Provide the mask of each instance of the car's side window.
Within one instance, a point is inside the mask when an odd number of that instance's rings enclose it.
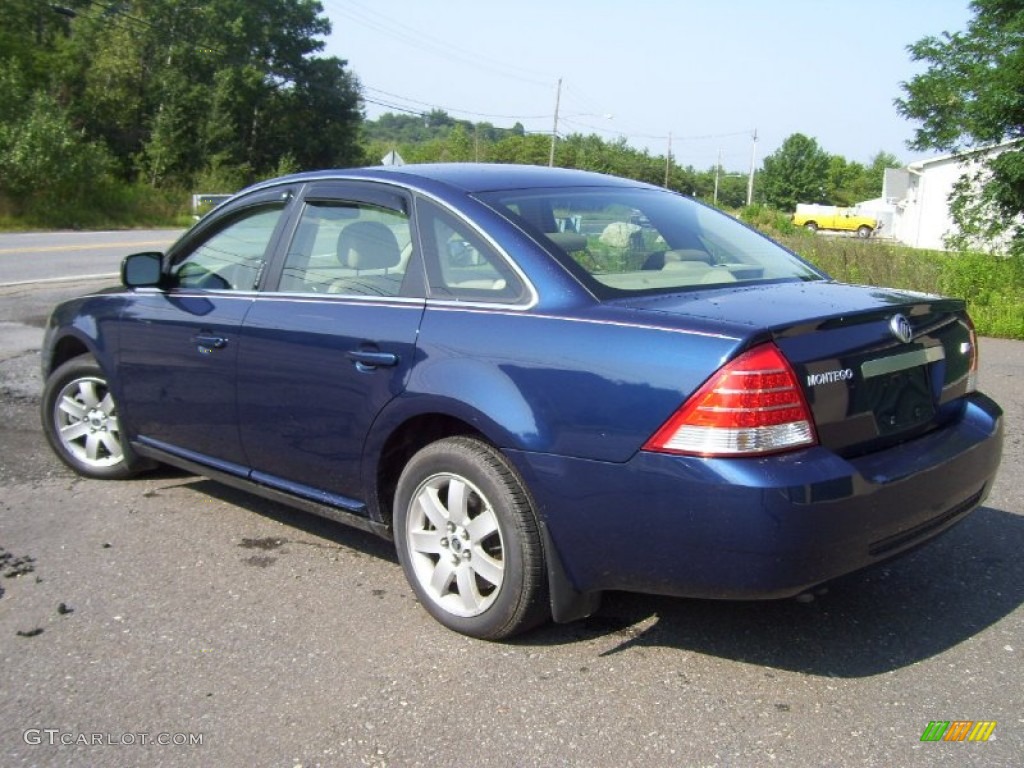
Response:
[[[367,203],[331,201],[308,201],[305,206],[294,236],[287,252],[279,287],[282,292],[370,296],[399,296],[413,248],[409,218],[404,213]]]
[[[432,298],[511,303],[518,302],[525,293],[523,283],[502,256],[468,224],[433,204],[422,203],[418,206],[421,230],[432,257],[427,262],[428,289]]]
[[[268,205],[247,209],[172,264],[170,274],[170,287],[248,291],[255,288],[266,259],[269,244],[284,209],[284,203],[276,202]]]

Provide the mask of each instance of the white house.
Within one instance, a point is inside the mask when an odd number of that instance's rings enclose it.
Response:
[[[863,204],[893,210],[891,228],[882,230],[881,234],[913,247],[933,249],[945,249],[944,237],[956,233],[956,227],[950,214],[949,199],[955,185],[963,175],[976,173],[986,160],[1004,151],[1016,142],[1008,142],[965,153],[946,155],[914,162],[901,169],[889,169],[885,171],[882,199]],[[1000,243],[988,243],[992,249],[999,249]]]

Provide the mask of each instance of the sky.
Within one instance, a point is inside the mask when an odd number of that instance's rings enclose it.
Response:
[[[558,133],[596,133],[609,141],[624,137],[630,145],[663,156],[670,145],[675,162],[701,169],[713,168],[719,156],[726,170],[743,171],[777,149],[788,136],[798,132],[814,138],[824,150],[864,164],[882,150],[907,163],[930,155],[907,149],[916,125],[898,115],[892,101],[903,94],[900,86],[926,67],[911,60],[906,47],[926,36],[965,30],[972,15],[966,0],[780,0],[772,3],[753,0],[524,0],[500,2],[468,0],[320,0],[334,28],[323,53],[345,59],[362,84],[368,119],[386,112],[444,110],[457,118],[509,127],[520,121],[528,131],[551,134],[558,99]]]

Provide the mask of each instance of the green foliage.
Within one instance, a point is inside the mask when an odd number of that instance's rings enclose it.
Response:
[[[441,160],[445,162],[467,162],[475,159],[473,142],[464,126],[460,125],[454,128],[448,136],[442,151]]]
[[[867,200],[879,197],[882,191],[885,168],[897,168],[901,165],[895,156],[884,152],[878,152],[867,167],[858,162],[849,162],[843,157],[836,155],[830,156],[827,191],[828,201],[834,205],[846,207]]]
[[[746,206],[749,179],[747,174],[730,173],[726,174],[719,171],[717,205],[725,210],[735,210]],[[711,192],[704,191],[699,197],[706,202],[715,204],[714,186],[715,168],[708,172],[708,180],[711,186]]]
[[[364,121],[361,130],[362,140],[371,146],[382,145],[389,147],[423,144],[439,139],[447,139],[453,131],[460,130],[466,134],[475,145],[496,143],[506,138],[525,136],[523,126],[518,123],[510,129],[498,128],[487,122],[476,123],[455,119],[442,110],[436,109],[422,115],[385,113],[374,121]]]
[[[546,165],[548,161],[550,145],[550,137],[533,134],[531,135],[515,135],[506,137],[490,146],[486,156],[488,161],[502,163],[519,163],[537,165]]]
[[[980,335],[1024,339],[1024,263],[1021,259],[974,252],[946,252],[921,250],[873,240],[815,235],[800,230],[786,232],[787,216],[756,206],[743,212],[743,219],[841,282],[883,286],[958,297],[967,302],[969,312]]]
[[[798,203],[820,203],[844,206],[879,197],[882,191],[885,168],[901,167],[899,161],[890,153],[878,152],[867,167],[860,163],[847,161],[843,156],[829,154],[819,147],[816,140],[797,133],[788,137],[776,152],[765,158],[764,167],[758,181],[758,199],[770,206],[792,212]]]
[[[830,157],[818,144],[815,139],[796,133],[787,138],[778,150],[765,158],[760,179],[760,198],[769,206],[789,211],[795,210],[797,203],[828,203]]]
[[[330,27],[317,0],[208,0],[202,3],[185,3],[180,0],[132,0],[112,4],[67,0],[74,17],[56,13],[47,3],[7,0],[0,9],[0,48],[8,58],[3,70],[18,73],[36,109],[9,109],[10,99],[0,98],[0,133],[10,145],[12,134],[26,136],[26,115],[34,115],[31,134],[37,141],[17,157],[17,165],[25,167],[40,141],[49,140],[54,167],[75,156],[95,174],[100,160],[125,183],[140,179],[158,187],[188,188],[204,177],[227,177],[235,187],[276,172],[286,156],[291,169],[357,164],[364,160],[357,133],[361,119],[358,83],[339,58],[318,56]],[[18,198],[15,176],[10,171],[0,179],[0,193]],[[36,183],[61,185],[50,169]],[[42,111],[53,116],[48,125],[41,122]],[[72,166],[66,173],[83,175],[84,171]]]
[[[241,190],[249,183],[249,169],[228,163],[221,163],[215,159],[212,163],[197,174],[191,187],[201,193],[216,194],[229,194]]]
[[[466,161],[548,165],[551,147],[551,135],[537,134],[527,135],[519,123],[509,129],[496,128],[488,123],[473,123],[452,118],[439,109],[424,115],[396,115],[388,113],[373,121],[365,121],[362,130],[366,159],[374,164],[394,149],[409,163],[427,162]],[[627,177],[664,186],[668,169],[668,188],[709,202],[713,202],[715,168],[703,171],[666,162],[666,158],[629,146],[625,139],[606,141],[598,136],[574,133],[559,138],[556,144],[555,164],[560,167],[573,168]],[[730,175],[720,176],[719,206],[738,208],[746,200],[746,176]]]
[[[844,157],[834,155],[829,158],[827,189],[827,195],[834,205],[849,206],[858,201],[857,193],[852,190],[853,185],[864,175],[864,168],[861,164],[854,162],[848,162]]]
[[[870,199],[881,196],[883,189],[885,169],[901,168],[902,164],[895,155],[880,150],[872,159],[861,181],[861,186],[863,197],[859,197],[860,200]]]
[[[876,285],[932,293],[943,293],[941,278],[948,255],[942,252],[921,250],[895,245],[849,237],[831,237],[800,232],[792,236],[778,238],[782,243],[838,280],[857,284]]]
[[[14,201],[0,194],[0,230],[27,230],[45,228],[97,229],[166,226],[184,227],[191,223],[188,191],[179,189],[156,189],[144,183],[128,184],[109,178],[90,187],[89,195],[56,204],[36,198]]]
[[[1020,0],[976,0],[970,4],[974,15],[965,33],[948,33],[924,38],[908,47],[912,61],[925,63],[929,69],[901,85],[906,95],[895,102],[900,115],[919,122],[912,147],[957,152],[1020,138],[1024,133],[1024,2]],[[1011,249],[1024,256],[1024,226],[1020,217],[1024,210],[1024,148],[1019,143],[988,162],[986,170],[967,179],[956,189],[952,213],[967,243],[973,238],[1006,235],[1012,238]]]
[[[944,263],[940,279],[940,288],[943,293],[966,298],[969,303],[971,314],[980,332],[990,335],[1024,339],[1024,260],[1018,257],[1006,257],[985,253],[967,252],[948,255]]]
[[[916,132],[913,147],[919,149],[953,150],[960,147],[997,142],[1006,139],[1010,128],[1024,126],[1024,93],[1021,89],[1021,78],[1024,71],[1024,4],[1019,0],[976,0],[970,4],[975,15],[968,25],[967,31],[926,37],[908,47],[912,61],[927,63],[928,70],[902,85],[907,97],[895,100],[897,108],[904,116],[922,123]]]
[[[32,90],[46,83],[54,62],[53,49],[68,32],[70,21],[67,17],[54,12],[50,4],[33,0],[4,0],[0,5],[0,57],[11,67],[20,72],[27,87]],[[0,112],[6,111],[7,102],[0,102]]]
[[[9,60],[0,64],[0,104],[4,105],[0,118],[0,190],[16,210],[37,203],[51,206],[73,204],[88,197],[96,184],[105,182],[111,162],[104,146],[86,140],[82,132],[74,129],[65,110],[48,94],[28,87],[16,64]]]
[[[776,209],[760,204],[755,204],[741,209],[739,216],[741,220],[759,230],[773,237],[797,235],[807,236],[804,230],[794,225],[790,216]]]

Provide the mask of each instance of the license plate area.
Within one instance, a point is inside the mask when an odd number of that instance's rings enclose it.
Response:
[[[863,388],[863,394],[869,400],[866,404],[875,415],[879,435],[888,435],[925,423],[934,416],[935,410],[927,373],[923,367],[889,374],[868,381]]]
[[[931,347],[864,362],[862,366],[863,381],[857,392],[856,409],[874,413],[878,436],[885,436],[908,430],[928,422],[935,414],[935,399],[929,373],[930,364],[944,359],[942,347]]]

